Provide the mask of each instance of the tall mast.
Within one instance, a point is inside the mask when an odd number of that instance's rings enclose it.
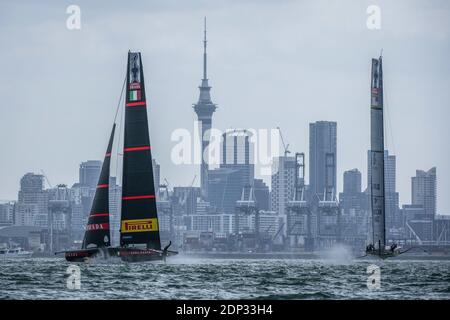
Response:
[[[145,245],[149,248],[159,250],[161,249],[153,173],[151,149],[148,126],[144,76],[140,52],[128,52],[127,81],[125,111],[124,138],[123,161],[121,228],[120,246],[140,244]]]
[[[370,159],[371,163],[370,190],[372,217],[373,239],[373,243],[380,252],[385,249],[386,242],[385,219],[385,192],[384,169],[384,136],[383,113],[383,83],[382,58],[380,55],[379,59],[372,59],[371,86],[371,146]]]

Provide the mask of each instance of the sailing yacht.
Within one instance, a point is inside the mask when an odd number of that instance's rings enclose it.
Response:
[[[28,258],[32,257],[33,252],[24,250],[20,247],[15,247],[17,248],[6,248],[0,249],[0,259],[9,259],[24,258]]]
[[[383,259],[396,256],[402,253],[396,243],[386,248],[385,186],[384,165],[384,152],[383,95],[383,81],[382,58],[380,55],[379,59],[372,59],[371,84],[371,145],[370,158],[372,171],[369,178],[370,196],[370,200],[372,215],[372,236],[373,242],[366,247],[366,255],[376,256]]]
[[[147,116],[147,106],[142,61],[140,52],[129,52],[127,66],[125,110],[122,182],[120,244],[116,247],[111,247],[110,233],[109,188],[110,165],[116,124],[113,124],[112,130],[87,224],[81,249],[64,251],[66,260],[73,262],[81,262],[96,257],[106,258],[111,257],[119,257],[123,260],[128,262],[159,260],[165,260],[167,256],[177,254],[177,252],[169,250],[171,243],[162,249],[160,238],[152,165],[152,159]]]

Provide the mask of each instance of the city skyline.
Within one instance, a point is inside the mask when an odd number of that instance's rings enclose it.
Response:
[[[366,153],[369,148],[369,58],[376,55],[384,41],[377,39],[381,34],[392,40],[394,32],[408,32],[402,28],[394,30],[389,28],[389,11],[385,27],[378,31],[365,30],[365,5],[349,8],[352,14],[359,10],[361,25],[357,32],[365,35],[377,43],[365,47],[363,52],[351,62],[346,58],[330,62],[324,53],[302,77],[298,69],[311,67],[302,63],[301,44],[286,44],[281,51],[259,56],[254,51],[266,47],[263,34],[248,26],[243,35],[238,33],[231,39],[225,38],[227,28],[236,31],[235,26],[228,25],[212,6],[196,11],[193,17],[185,18],[181,8],[175,15],[182,15],[185,39],[180,39],[179,29],[173,30],[170,24],[174,16],[151,23],[152,39],[169,48],[156,50],[147,40],[143,45],[150,99],[157,120],[150,118],[150,128],[155,158],[161,165],[161,177],[167,177],[172,185],[189,185],[199,166],[177,166],[170,162],[170,132],[176,127],[191,129],[195,115],[190,104],[196,99],[201,70],[203,15],[207,15],[209,23],[209,70],[210,84],[214,89],[214,101],[220,106],[213,118],[217,128],[242,127],[273,128],[280,126],[292,152],[304,152],[309,159],[308,130],[309,123],[322,120],[337,122],[337,168],[338,192],[342,191],[342,173],[356,167],[362,172],[363,188],[367,185]],[[24,173],[45,171],[53,184],[76,182],[77,164],[88,159],[101,159],[109,124],[99,122],[100,117],[110,116],[118,97],[122,68],[120,59],[125,55],[125,48],[110,51],[100,45],[100,54],[104,59],[89,55],[82,57],[70,56],[70,61],[55,59],[62,76],[69,76],[70,90],[50,81],[51,98],[48,107],[42,95],[27,87],[28,98],[19,98],[19,106],[23,113],[3,107],[0,119],[8,119],[9,114],[15,121],[1,122],[2,137],[11,131],[11,140],[1,142],[2,150],[12,150],[2,161],[0,199],[16,200],[19,180]],[[424,170],[437,166],[437,211],[441,214],[450,214],[450,201],[445,196],[450,188],[450,169],[445,162],[450,152],[445,146],[448,129],[443,120],[449,116],[444,106],[449,93],[442,91],[437,99],[432,93],[448,84],[449,77],[436,71],[439,61],[421,61],[425,66],[409,64],[428,52],[408,52],[408,56],[403,62],[400,48],[391,43],[384,46],[387,100],[386,105],[392,117],[386,124],[388,131],[393,129],[394,143],[390,132],[386,134],[387,148],[397,159],[397,190],[400,194],[400,204],[410,203],[410,181],[417,169]],[[79,35],[64,30],[64,9],[61,5],[61,36],[71,39],[57,39],[64,48],[58,53],[64,53],[71,48],[67,41],[75,41],[82,48],[87,42],[85,31],[92,22],[97,33],[103,30],[88,18]],[[449,37],[448,31],[431,24],[427,30],[439,29],[441,33],[428,41],[439,47]],[[257,79],[263,75],[259,70],[264,62],[272,62],[280,73],[267,72],[273,79]],[[175,47],[181,44],[188,50],[176,54],[157,32],[165,30],[164,36],[177,41]],[[48,51],[40,46],[35,58],[28,54],[22,59],[44,59],[48,68],[56,67],[41,56]],[[336,83],[338,74],[343,72],[340,68],[349,68],[351,80],[340,84]],[[230,61],[231,50],[237,43],[242,51],[224,68],[222,61]],[[57,106],[65,94],[69,97],[66,110],[58,111]],[[277,115],[276,109],[293,112],[297,119]],[[49,22],[52,27],[58,24],[56,9],[52,9]],[[175,98],[167,90],[175,79],[174,85],[181,97]],[[82,12],[96,12],[97,7],[81,3]],[[338,100],[331,104],[328,97],[321,97],[318,88],[323,86],[322,90]],[[238,72],[247,65],[243,61],[253,61],[252,72]],[[81,78],[93,71],[96,84]],[[439,134],[431,132],[423,123],[423,116]],[[434,115],[423,114],[434,100]],[[170,54],[172,66],[166,59],[158,66],[163,54]],[[337,112],[348,104],[350,109],[344,113],[348,120]],[[253,48],[242,43],[247,37],[255,42]],[[262,105],[266,117],[254,117]],[[425,84],[424,77],[430,80],[437,88],[432,89]],[[399,10],[396,6],[381,2],[381,7]],[[307,7],[314,12],[321,6],[308,3]],[[301,99],[310,91],[316,94],[315,98]],[[243,92],[240,86],[251,83],[253,87]],[[99,105],[99,110],[92,110],[91,98]],[[439,59],[449,49],[445,47],[437,53]],[[38,79],[31,75],[31,84],[36,88]],[[329,73],[331,80],[314,78]],[[132,46],[139,44],[137,38],[125,44]],[[70,62],[83,70],[79,73],[75,72]],[[234,5],[225,10],[237,11],[240,6]],[[12,47],[18,50],[23,46],[13,42]],[[35,157],[22,157],[31,150]],[[24,70],[14,71],[20,76],[25,76]],[[285,14],[287,9],[283,7],[276,13]],[[269,34],[268,39],[278,41],[275,35]],[[4,85],[8,83],[3,74],[0,80]],[[111,18],[113,11],[107,11],[105,18]],[[178,78],[174,77],[180,68],[183,74]],[[44,37],[39,44],[53,41]],[[287,58],[287,63],[280,63],[279,57]],[[284,87],[272,85],[283,80]],[[46,14],[45,6],[36,9]],[[41,69],[41,75],[46,78],[46,69]],[[250,10],[252,4],[246,4],[243,9]],[[21,30],[30,37],[34,32]],[[315,22],[308,20],[308,27],[314,26]],[[294,23],[287,19],[285,28]],[[325,38],[334,34],[328,29]],[[12,99],[3,89],[7,101]],[[275,94],[268,93],[271,84]],[[172,116],[174,112],[181,115],[177,119]],[[269,185],[270,175],[263,179]],[[343,9],[331,5],[330,10]],[[236,74],[240,74],[239,82],[234,78]],[[320,109],[317,114],[308,109]],[[424,18],[419,23],[430,22]],[[114,70],[111,75],[104,70]],[[417,90],[423,85],[427,90]],[[68,120],[66,112],[74,119]],[[405,82],[412,85],[405,89]],[[285,2],[286,8],[293,4]],[[410,101],[418,98],[420,103]],[[290,90],[288,97],[282,96]],[[42,106],[43,115],[38,112]],[[417,145],[424,149],[417,151]],[[8,72],[13,70],[5,65]]]

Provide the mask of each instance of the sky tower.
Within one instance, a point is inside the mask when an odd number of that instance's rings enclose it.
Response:
[[[208,165],[204,156],[206,149],[210,141],[210,131],[212,123],[212,116],[217,106],[211,101],[210,90],[211,88],[208,83],[207,72],[207,56],[206,49],[207,45],[206,34],[206,16],[204,22],[204,38],[203,42],[204,46],[203,59],[203,78],[200,86],[199,87],[200,93],[198,102],[193,107],[197,115],[200,128],[199,127],[201,141],[202,153],[202,159],[200,172],[201,182],[201,194],[203,199],[206,199],[208,194],[207,186],[208,182]]]

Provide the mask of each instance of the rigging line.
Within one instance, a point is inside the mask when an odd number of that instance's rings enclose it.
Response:
[[[119,157],[120,153],[119,152],[120,149],[119,149],[122,144],[121,145],[122,131],[123,131],[122,128],[124,127],[123,120],[124,108],[122,108],[120,115],[119,130],[119,134],[117,142],[116,153],[116,170],[115,168],[116,177],[118,177],[118,173]],[[122,183],[122,181],[119,182]],[[119,104],[120,106],[120,101]]]
[[[114,120],[114,124],[116,121],[117,117],[120,106],[122,100],[123,94],[125,88],[127,76],[127,75],[126,73],[124,80],[122,87],[122,88],[119,99],[117,106],[115,115]]]
[[[385,111],[386,109],[387,119],[387,127],[385,130],[389,131],[390,136],[392,143],[393,150],[393,154],[396,155],[396,150],[395,143],[393,135],[393,129],[391,121],[391,117],[389,111],[390,107],[389,109],[388,97],[385,91],[385,86],[383,82],[383,85],[383,94],[386,101],[386,106],[384,106]],[[382,81],[385,82],[384,80]]]
[[[389,127],[390,134],[393,147],[393,153],[394,155],[398,154],[396,152],[396,147],[394,138],[393,133],[393,129],[392,125],[391,118],[389,111],[389,108],[387,108]]]

